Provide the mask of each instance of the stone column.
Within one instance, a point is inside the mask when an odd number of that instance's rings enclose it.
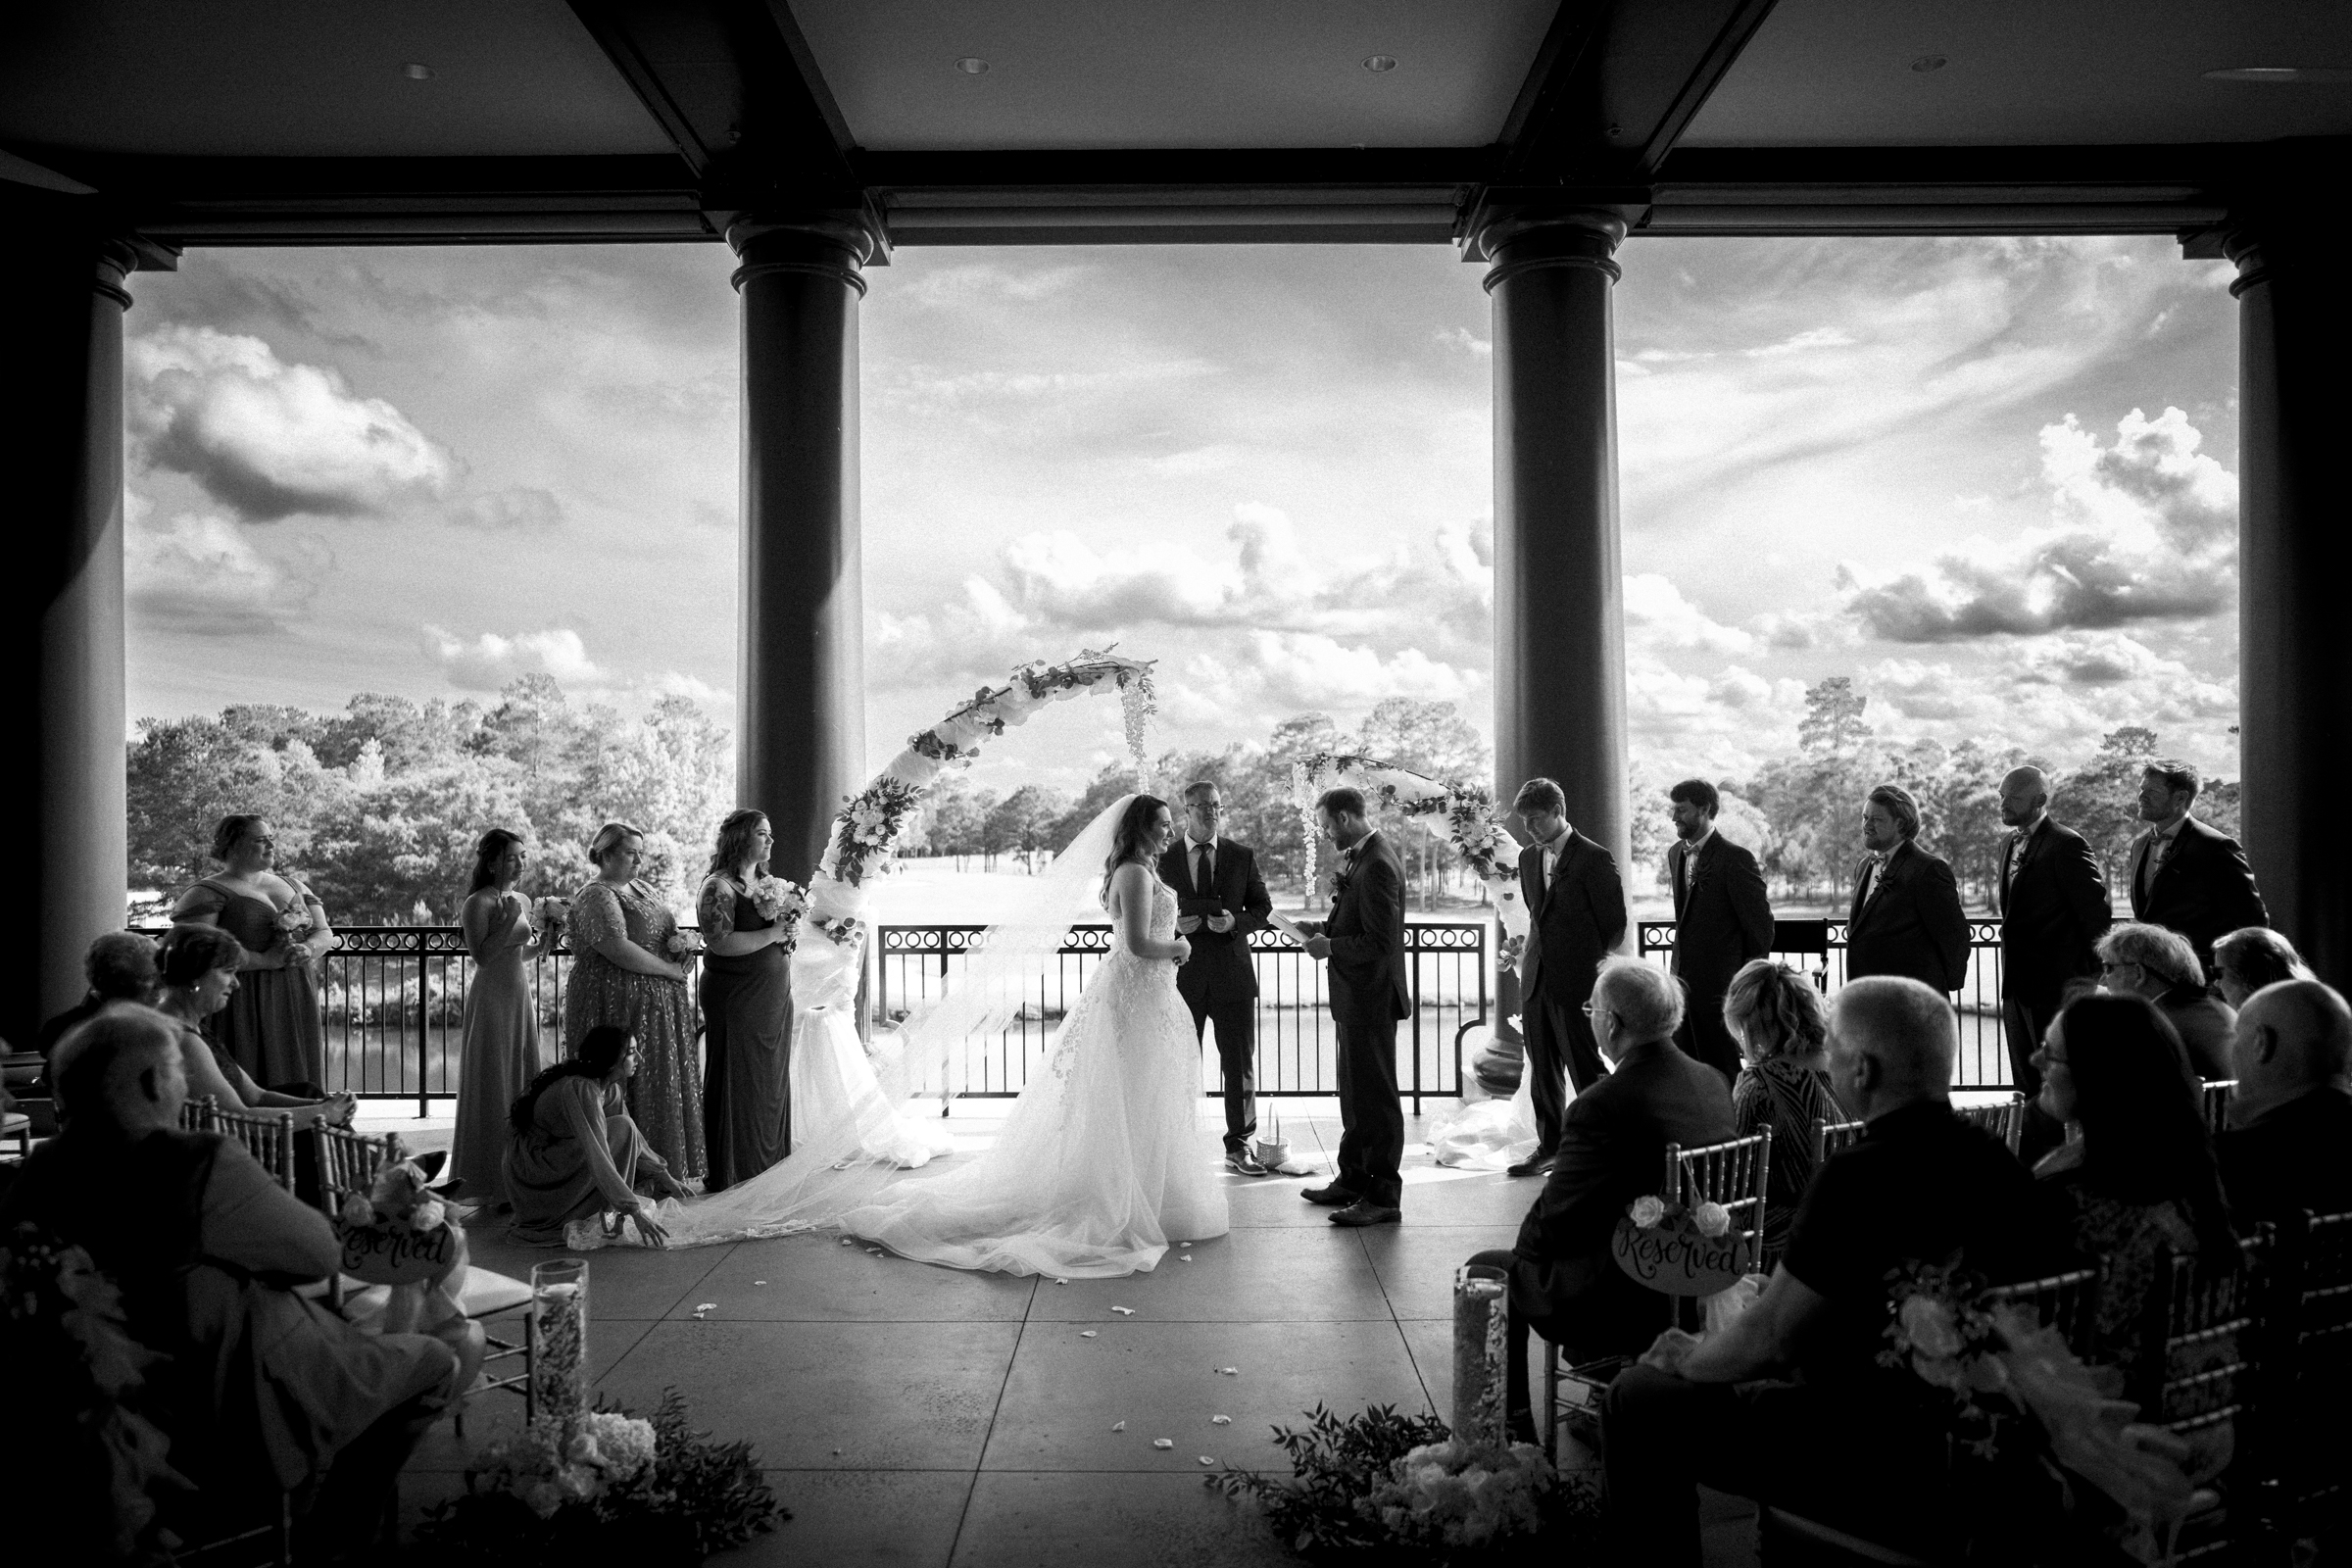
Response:
[[[126,881],[123,525],[123,318],[131,298],[123,285],[139,255],[123,240],[93,238],[52,219],[20,227],[0,268],[14,311],[10,355],[17,415],[0,425],[0,455],[15,504],[0,657],[29,694],[36,711],[24,714],[18,741],[35,754],[19,770],[17,896],[0,901],[0,945],[25,962],[34,983],[0,989],[0,1032],[14,1049],[30,1050],[39,1020],[74,1004],[85,990],[80,960],[94,936],[124,926]]]
[[[1550,776],[1562,784],[1572,824],[1615,855],[1622,871],[1630,861],[1621,548],[1617,497],[1612,289],[1621,270],[1611,257],[1627,226],[1613,211],[1569,210],[1501,214],[1480,231],[1494,318],[1494,645],[1495,761],[1502,803],[1530,776]]]
[[[2309,217],[2307,200],[2232,227],[2222,243],[2240,273],[2230,288],[2240,306],[2240,685],[2243,839],[2274,924],[2293,942],[2323,980],[2340,988],[2352,983],[2352,878],[2345,875],[2344,787],[2352,771],[2352,643],[2344,634],[2344,607],[2352,586],[2352,502],[2341,472],[2345,431],[2352,426],[2352,391],[2345,378],[2352,355],[2352,280],[2346,262],[2352,231],[2338,219]]]
[[[732,276],[741,300],[743,387],[740,613],[737,752],[738,802],[767,812],[776,837],[774,871],[801,882],[814,869],[840,800],[865,781],[857,309],[866,287],[859,270],[872,254],[873,236],[860,222],[840,217],[748,219],[729,227],[728,238],[743,263]]]

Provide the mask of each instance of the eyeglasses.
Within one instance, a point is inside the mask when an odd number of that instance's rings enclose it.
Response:
[[[2108,960],[2101,963],[2101,974],[2120,972],[2125,969],[2141,967],[2135,960]]]
[[[1190,804],[1190,808],[1194,811],[1203,814],[1212,815],[1222,815],[1224,808],[1219,802],[1200,802],[1197,801]]]
[[[1582,1005],[1582,1012],[1590,1019],[1596,1019],[1603,1016],[1613,1016],[1613,1010],[1592,1002],[1588,1002]]]

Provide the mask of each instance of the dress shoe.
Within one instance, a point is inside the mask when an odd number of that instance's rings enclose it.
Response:
[[[1302,1189],[1300,1196],[1309,1202],[1327,1206],[1340,1207],[1354,1203],[1357,1200],[1356,1194],[1335,1183],[1324,1187]]]
[[[1235,1174],[1251,1177],[1261,1177],[1269,1174],[1267,1167],[1245,1150],[1228,1152],[1225,1161],[1226,1168]]]
[[[1348,1206],[1337,1210],[1329,1216],[1331,1222],[1341,1226],[1359,1227],[1401,1223],[1401,1211],[1399,1207],[1376,1204],[1367,1200],[1358,1200]]]
[[[1556,1154],[1540,1154],[1529,1159],[1509,1166],[1506,1171],[1506,1176],[1516,1178],[1548,1174],[1556,1161]]]

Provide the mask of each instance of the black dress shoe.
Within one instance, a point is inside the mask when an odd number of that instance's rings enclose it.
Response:
[[[1269,1174],[1268,1168],[1245,1150],[1228,1152],[1225,1159],[1225,1167],[1235,1174],[1250,1177],[1261,1177]]]
[[[1539,1154],[1527,1160],[1510,1165],[1506,1170],[1506,1177],[1517,1178],[1546,1174],[1551,1170],[1556,1160],[1556,1154]]]
[[[1357,1195],[1334,1183],[1325,1187],[1302,1189],[1300,1196],[1309,1202],[1327,1206],[1341,1207],[1354,1203],[1357,1200]]]
[[[1337,1210],[1328,1217],[1333,1224],[1351,1227],[1361,1227],[1401,1223],[1400,1207],[1377,1204],[1367,1200],[1359,1200],[1348,1206]]]

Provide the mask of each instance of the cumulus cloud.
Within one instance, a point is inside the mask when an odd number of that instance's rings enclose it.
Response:
[[[468,690],[497,691],[518,677],[543,673],[569,687],[603,687],[612,683],[605,672],[589,659],[582,637],[572,629],[560,627],[509,636],[484,631],[469,642],[431,624],[423,628],[426,655],[443,667],[453,685]]]
[[[146,623],[206,636],[230,636],[276,631],[301,618],[318,587],[316,570],[291,569],[260,551],[237,524],[215,514],[180,515],[160,529],[133,522],[124,540],[126,598],[131,611]],[[308,541],[296,547],[314,558],[300,564],[317,568],[321,548]]]
[[[438,496],[456,479],[458,462],[387,401],[357,396],[334,369],[282,362],[265,340],[200,326],[171,325],[130,339],[125,348],[130,426],[141,462],[186,474],[216,500],[248,521],[270,521],[300,514],[339,516],[381,514],[405,501]]]
[[[516,487],[468,498],[450,507],[449,519],[462,525],[490,530],[541,530],[554,528],[563,520],[564,511],[556,496],[546,488]]]
[[[2152,421],[2136,409],[2119,422],[2115,443],[2103,446],[2072,416],[2041,430],[2042,476],[2052,495],[2052,524],[2009,543],[1973,539],[1929,567],[1875,580],[1850,567],[1840,569],[1846,610],[1877,636],[1900,643],[1959,642],[1987,636],[2124,627],[2137,622],[2196,618],[2229,608],[2236,592],[2236,480],[2198,448],[2202,437],[2180,409],[2170,408]]]
[[[1740,654],[1751,651],[1757,641],[1751,633],[1717,622],[1686,598],[1667,577],[1653,572],[1627,576],[1624,581],[1624,610],[1629,643],[1642,642],[1658,648],[1700,649],[1722,654]]]
[[[1437,330],[1435,340],[1441,344],[1465,352],[1478,359],[1492,358],[1493,340],[1478,336],[1465,327],[1457,326]]]

